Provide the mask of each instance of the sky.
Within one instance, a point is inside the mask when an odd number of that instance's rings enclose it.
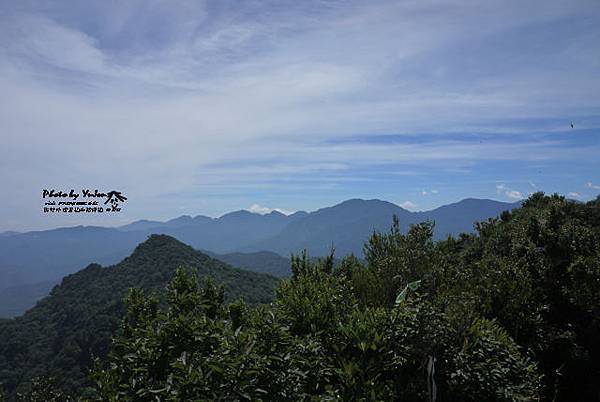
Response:
[[[314,210],[352,198],[383,199],[413,210],[426,210],[469,197],[514,201],[540,190],[586,201],[600,193],[600,1],[565,1],[307,1],[18,1],[0,2],[0,231],[41,229],[67,225],[116,225],[142,218],[164,220],[184,214],[218,216],[231,210],[248,209],[256,212]],[[121,213],[98,215],[43,215],[42,189],[82,189],[121,190],[128,198]]]

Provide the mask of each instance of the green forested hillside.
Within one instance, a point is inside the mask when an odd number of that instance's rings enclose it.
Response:
[[[180,269],[163,296],[153,296],[145,289],[130,290],[125,305],[87,295],[109,293],[101,272],[110,270],[91,266],[77,275],[89,275],[88,287],[66,286],[78,276],[68,277],[47,301],[64,299],[63,303],[35,308],[53,319],[31,315],[2,324],[3,378],[11,378],[10,386],[44,372],[25,362],[33,355],[40,366],[58,369],[61,377],[39,379],[25,400],[45,400],[41,395],[64,392],[65,385],[75,388],[84,381],[80,371],[70,372],[83,344],[103,356],[108,343],[93,343],[116,332],[108,357],[99,359],[92,374],[93,384],[85,393],[90,399],[106,401],[258,400],[281,401],[313,400],[384,401],[600,401],[600,198],[585,204],[539,193],[532,196],[519,208],[477,225],[477,233],[433,242],[433,223],[414,224],[405,235],[396,219],[388,233],[374,233],[364,247],[365,263],[350,255],[335,265],[333,256],[316,262],[305,255],[291,259],[292,278],[280,283],[273,304],[250,308],[242,302],[229,303],[223,295],[231,286],[231,278],[216,273],[233,271],[215,268],[209,270],[218,282],[201,283],[185,269]],[[176,265],[187,262],[156,245],[154,255],[139,260],[154,270],[123,269],[123,278],[142,276],[148,272],[166,272],[158,267],[179,258]],[[73,299],[57,298],[62,287],[73,289]],[[148,243],[179,244],[168,237],[154,237]],[[247,274],[240,283],[255,283],[265,276]],[[183,246],[190,256],[217,263]],[[116,319],[126,306],[126,311],[118,332]],[[72,327],[77,323],[79,337],[63,329]],[[246,286],[244,293],[271,288]],[[133,281],[122,281],[120,296]],[[145,254],[145,243],[133,255]],[[142,280],[138,288],[153,288]],[[251,299],[255,301],[268,300],[268,296]]]
[[[266,303],[272,300],[277,279],[271,276],[235,269],[217,260],[211,258],[168,236],[153,235],[135,249],[134,253],[119,264],[106,268],[93,264],[78,272],[68,276],[31,310],[17,319],[0,321],[0,383],[9,391],[28,388],[28,383],[33,377],[49,375],[56,378],[59,386],[77,395],[86,383],[87,370],[91,367],[93,356],[104,356],[108,349],[110,338],[115,334],[124,311],[122,300],[129,288],[134,287],[164,295],[165,286],[173,277],[176,267],[183,265],[196,269],[199,277],[210,276],[224,285],[227,301],[243,297],[248,303]]]
[[[412,226],[407,235],[401,234],[397,220],[389,233],[375,233],[365,247],[366,266],[350,256],[335,269],[331,258],[314,265],[306,256],[292,259],[293,277],[278,288],[276,302],[268,308],[248,309],[241,304],[226,305],[219,297],[219,289],[211,284],[201,287],[182,270],[170,287],[168,310],[158,310],[157,302],[138,291],[130,292],[123,334],[116,338],[109,358],[94,372],[100,400],[232,400],[493,401],[600,401],[600,199],[586,204],[570,202],[560,197],[535,194],[517,210],[478,225],[478,235],[466,235],[433,243],[431,223]]]

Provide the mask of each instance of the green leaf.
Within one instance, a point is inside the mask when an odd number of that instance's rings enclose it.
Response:
[[[395,302],[396,305],[400,304],[401,302],[405,300],[408,295],[408,291],[410,290],[414,292],[415,291],[420,287],[421,281],[422,280],[419,280],[408,283],[406,286],[398,295]]]

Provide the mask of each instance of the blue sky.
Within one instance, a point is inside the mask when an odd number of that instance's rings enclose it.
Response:
[[[420,211],[469,197],[514,201],[538,190],[587,201],[600,193],[600,2],[592,1],[303,1],[122,1],[3,1],[0,8],[0,183],[4,192],[0,218],[0,230],[25,230],[75,224],[118,224],[140,218],[167,219],[183,214],[216,216],[235,209],[296,211],[312,210],[351,198],[380,198]],[[123,213],[115,216],[48,217],[41,214],[41,190],[45,188],[68,189],[93,188],[122,190],[129,198]]]

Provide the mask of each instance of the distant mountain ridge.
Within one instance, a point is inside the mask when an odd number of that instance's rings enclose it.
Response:
[[[258,242],[252,246],[256,249],[269,250],[284,255],[291,250],[307,249],[314,255],[326,255],[333,246],[339,255],[352,253],[361,257],[363,243],[373,231],[385,231],[389,229],[394,215],[398,216],[401,229],[405,232],[410,225],[426,221],[435,221],[434,238],[439,240],[448,236],[473,231],[475,222],[498,216],[501,212],[518,207],[521,203],[507,203],[490,200],[466,199],[459,202],[440,207],[430,211],[412,212],[387,201],[351,199],[334,206],[320,209],[307,215],[302,219],[291,222],[277,235]]]
[[[352,253],[362,255],[362,245],[372,230],[388,230],[393,214],[399,217],[401,226],[405,231],[412,224],[428,220],[436,222],[435,238],[439,239],[464,232],[472,232],[474,223],[497,216],[503,211],[519,207],[521,202],[509,203],[486,199],[467,198],[456,203],[445,205],[429,211],[412,212],[390,202],[376,199],[367,200],[359,199],[350,199],[330,207],[322,208],[312,212],[299,211],[288,216],[276,211],[263,215],[243,210],[228,213],[218,218],[212,218],[201,215],[193,217],[186,215],[164,222],[141,220],[116,228],[122,231],[138,231],[163,232],[171,235],[195,247],[217,253],[271,251],[287,257],[291,252],[298,252],[305,248],[315,255],[324,255],[328,253],[332,244],[340,254]],[[341,232],[349,228],[350,232]]]
[[[472,232],[474,222],[498,216],[502,211],[513,209],[521,204],[481,199],[467,199],[425,212],[412,212],[390,202],[379,200],[351,199],[338,204],[311,212],[300,211],[288,216],[276,211],[262,215],[243,210],[228,213],[218,218],[185,215],[165,222],[141,220],[119,227],[80,226],[22,233],[11,233],[0,237],[0,300],[4,289],[17,286],[36,284],[51,281],[57,282],[63,277],[90,263],[109,265],[116,263],[131,253],[135,246],[152,234],[167,234],[195,248],[219,254],[245,253],[234,258],[238,265],[257,270],[257,258],[248,254],[266,251],[276,253],[285,258],[306,248],[311,256],[327,255],[333,245],[338,257],[351,253],[361,257],[364,242],[373,231],[388,231],[394,214],[398,216],[402,230],[406,230],[409,225],[427,220],[436,221],[435,238],[440,239],[450,234],[456,235],[462,232]],[[273,274],[281,271],[282,261],[272,264]],[[7,315],[0,307],[0,317]]]

